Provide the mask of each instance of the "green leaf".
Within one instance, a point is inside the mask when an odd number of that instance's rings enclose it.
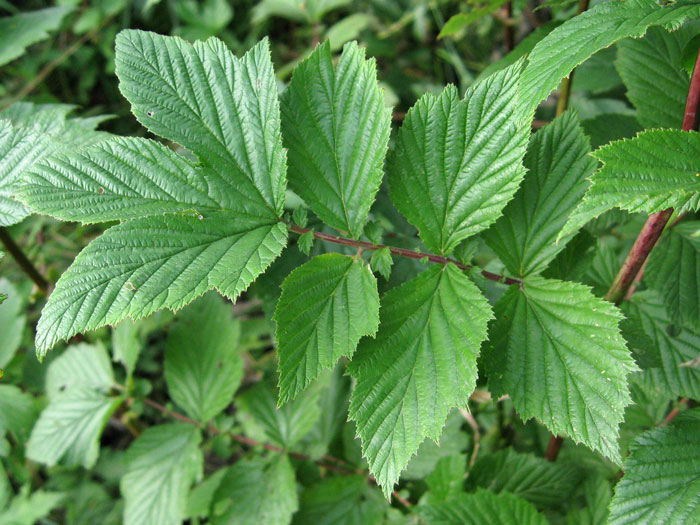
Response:
[[[547,525],[547,521],[543,515],[539,514],[534,506],[528,502],[509,493],[496,494],[480,488],[475,494],[461,494],[457,497],[436,505],[419,507],[418,514],[430,525],[481,525],[487,523],[497,523],[501,525]]]
[[[473,392],[477,377],[476,359],[482,342],[486,337],[486,326],[492,314],[488,303],[468,277],[455,266],[450,264],[446,266],[433,266],[412,280],[391,290],[383,297],[380,315],[380,329],[375,339],[363,339],[347,371],[358,381],[351,398],[349,415],[357,424],[357,431],[371,471],[386,494],[390,494],[401,473],[427,436],[437,442],[451,407],[466,407],[469,395]]]
[[[203,481],[196,486],[192,488],[188,496],[187,515],[188,518],[205,518],[209,517],[215,494],[219,488],[224,477],[229,470],[225,467],[217,470],[210,475]]]
[[[120,488],[125,501],[124,520],[125,525],[155,524],[164,525],[179,525],[184,520],[188,494],[191,484],[202,468],[202,454],[198,447],[201,436],[198,428],[187,424],[178,423],[151,427],[144,431],[128,449],[126,455],[126,472],[121,479]]]
[[[460,31],[474,22],[499,9],[507,0],[488,0],[485,6],[471,9],[469,13],[460,13],[452,16],[445,24],[439,33],[438,38],[442,38],[446,36],[453,36]]]
[[[306,489],[301,493],[300,509],[294,516],[293,524],[302,525],[310,524],[319,525],[362,525],[376,523],[382,523],[383,517],[388,505],[379,491],[368,486],[366,480],[363,476],[352,475],[325,479]]]
[[[315,385],[305,391],[300,395],[278,408],[276,403],[278,396],[272,386],[263,381],[248,389],[236,398],[237,406],[240,412],[239,417],[244,418],[244,426],[247,430],[245,434],[259,434],[262,441],[270,442],[277,446],[288,449],[293,447],[316,427],[321,415],[319,405],[320,388]]]
[[[659,292],[672,318],[679,324],[696,328],[700,328],[700,238],[696,235],[700,227],[700,221],[680,223],[668,231],[665,236],[652,252],[646,268],[644,281],[652,288]]]
[[[42,412],[33,429],[27,445],[26,458],[51,466],[59,462],[69,466],[80,464],[89,469],[97,462],[99,450],[99,439],[106,422],[124,399],[117,397],[109,397],[109,391],[115,383],[108,355],[103,346],[82,344],[68,349],[49,366],[46,381],[46,391],[49,397],[49,404]]]
[[[116,323],[128,317],[138,319],[164,308],[178,310],[213,287],[233,301],[279,254],[285,245],[287,232],[283,224],[261,219],[246,218],[220,212],[202,218],[186,215],[155,216],[129,221],[111,228],[85,248],[59,280],[44,309],[37,328],[37,354],[41,357],[59,340],[69,338],[77,333]]]
[[[533,277],[525,280],[522,286],[512,286],[495,306],[496,319],[490,331],[494,336],[484,352],[484,362],[489,381],[489,390],[494,397],[509,394],[516,410],[525,421],[534,416],[554,434],[567,435],[577,442],[581,442],[616,462],[621,463],[618,444],[619,426],[624,416],[624,408],[631,403],[627,377],[629,373],[638,370],[621,336],[618,324],[622,317],[618,309],[608,302],[593,296],[588,287],[579,284]]]
[[[700,410],[695,409],[677,416],[670,426],[654,429],[639,436],[630,447],[630,455],[625,463],[625,475],[617,485],[610,507],[610,524],[697,523],[700,519],[700,460],[697,452],[700,447]]]
[[[525,173],[522,163],[530,128],[525,125],[517,106],[516,87],[522,63],[518,63],[468,88],[464,101],[460,101],[456,87],[450,85],[437,97],[429,93],[423,96],[408,113],[397,138],[397,144],[388,161],[388,175],[392,201],[409,222],[418,228],[421,239],[431,251],[448,255],[462,240],[485,229],[499,217],[503,208],[516,191]]]
[[[11,501],[10,506],[2,511],[0,515],[0,525],[34,525],[38,522],[40,523],[51,511],[64,501],[65,497],[64,493],[53,492],[49,492],[42,490],[38,490],[30,494],[28,491],[23,489],[21,493]]]
[[[637,317],[641,322],[642,329],[655,345],[653,352],[659,354],[661,362],[659,368],[651,368],[646,371],[655,387],[660,389],[670,397],[682,396],[700,400],[700,367],[682,366],[700,355],[700,334],[693,330],[681,325],[672,331],[670,326],[672,321],[665,308],[661,296],[651,289],[650,291],[636,292],[631,298],[629,307],[635,311]]]
[[[0,278],[0,294],[9,297],[4,303],[4,306],[0,310],[0,334],[2,334],[0,341],[0,368],[4,367],[11,361],[20,345],[26,324],[26,318],[23,306],[24,301],[22,296],[19,292],[16,287],[5,278]]]
[[[429,503],[433,504],[439,502],[454,498],[464,491],[464,479],[466,475],[467,463],[467,456],[463,454],[458,454],[441,458],[436,465],[435,469],[424,479],[429,489]]]
[[[372,255],[370,265],[372,267],[383,276],[385,280],[389,280],[391,273],[391,269],[393,265],[393,260],[390,249],[388,246],[375,251]]]
[[[32,395],[24,392],[18,387],[14,385],[0,384],[0,441],[6,433],[11,433],[18,443],[26,443],[33,423],[36,416]]]
[[[627,89],[627,97],[637,109],[637,117],[645,128],[681,128],[690,81],[688,74],[681,67],[681,57],[685,45],[695,34],[694,29],[689,27],[670,33],[659,27],[651,27],[643,39],[627,39],[618,44],[618,53],[615,65]]]
[[[608,481],[599,473],[591,473],[587,478],[583,484],[580,492],[583,494],[584,506],[580,508],[576,507],[570,510],[566,517],[566,525],[606,525],[608,516],[608,509],[612,496],[612,490]]]
[[[374,59],[365,60],[365,52],[353,42],[345,46],[339,62],[334,72],[330,45],[326,41],[295,69],[290,85],[282,96],[282,119],[285,145],[288,149],[290,185],[325,223],[356,238],[361,235],[369,211],[382,179],[382,170],[391,127],[391,109],[385,107],[383,93],[376,80],[376,65]]]
[[[89,148],[51,156],[33,167],[24,177],[17,195],[33,210],[63,220],[90,223],[117,220],[121,221],[172,212],[188,212],[194,215],[226,210],[238,213],[241,207],[229,204],[224,196],[230,191],[230,182],[213,170],[194,166],[191,162],[159,143],[147,139],[120,137],[96,144]]]
[[[351,357],[362,336],[375,336],[379,322],[379,299],[376,280],[368,267],[359,259],[339,254],[325,254],[312,259],[292,272],[283,283],[281,296],[275,311],[276,332],[279,360],[279,399],[281,404],[293,398],[318,376],[323,369],[332,369],[341,357]]]
[[[134,115],[151,132],[178,143],[196,155],[203,166],[214,170],[220,178],[228,182],[227,192],[217,196],[221,202],[257,217],[276,219],[282,215],[285,193],[285,154],[282,146],[277,88],[271,62],[268,41],[264,40],[239,59],[235,58],[222,41],[215,38],[191,44],[177,37],[171,37],[135,30],[123,30],[116,37],[116,70],[122,92],[131,104]]]
[[[681,211],[697,210],[700,206],[700,133],[669,130],[649,130],[641,133],[632,139],[614,142],[597,150],[593,155],[604,163],[603,167],[591,177],[591,185],[582,201],[571,216],[560,234],[560,238],[579,228],[590,220],[615,207],[631,212],[654,213],[673,206]]]
[[[622,1],[614,0],[597,5],[591,9],[569,20],[554,30],[537,45],[529,56],[529,62],[523,74],[519,89],[521,103],[525,104],[532,113],[542,100],[544,100],[573,69],[597,52],[626,37],[640,37],[644,35],[648,27],[660,25],[677,27],[687,18],[700,17],[700,5],[694,0],[688,0],[660,6],[653,0],[630,0]]]
[[[494,250],[506,267],[513,275],[520,276],[542,272],[553,258],[561,251],[576,232],[572,231],[555,242],[562,227],[583,196],[588,186],[587,179],[596,168],[596,161],[589,156],[590,150],[588,139],[583,132],[574,113],[566,113],[532,136],[524,162],[528,172],[522,185],[511,202],[506,206],[503,216],[482,236],[487,244]]]
[[[520,497],[541,508],[557,505],[567,501],[580,481],[580,473],[571,465],[553,463],[530,454],[521,454],[512,449],[508,449],[494,452],[479,459],[470,470],[467,480],[467,491],[481,487],[496,493],[507,492]]]
[[[583,121],[581,123],[585,133],[590,137],[592,149],[596,149],[610,142],[633,137],[643,129],[638,120],[633,115],[619,114],[611,114],[605,113]]]
[[[0,66],[8,63],[24,54],[27,47],[47,39],[51,33],[59,28],[64,17],[74,9],[65,5],[28,12],[20,13],[10,17],[0,18]]]
[[[210,521],[214,525],[234,524],[241,525],[277,524],[284,525],[291,522],[292,515],[298,508],[298,503],[294,470],[286,454],[280,454],[267,461],[261,458],[240,460],[231,467],[222,481],[216,495],[214,504],[215,514]]]
[[[243,376],[243,362],[238,352],[238,345],[240,334],[240,325],[233,317],[232,305],[224,301],[217,294],[209,293],[184,309],[170,330],[165,353],[165,376],[170,396],[191,418],[204,423],[210,420],[230,404]]]

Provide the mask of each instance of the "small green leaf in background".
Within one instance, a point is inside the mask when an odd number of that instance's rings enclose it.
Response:
[[[380,328],[375,339],[364,338],[348,368],[348,373],[358,381],[352,395],[349,415],[357,424],[357,432],[362,440],[363,452],[368,461],[371,471],[386,494],[390,494],[401,473],[426,437],[438,441],[449,412],[454,407],[464,407],[476,384],[476,361],[482,341],[486,338],[486,324],[492,316],[489,304],[469,278],[454,265],[435,265],[407,283],[392,289],[383,297],[380,313]]]
[[[678,415],[669,426],[651,430],[640,435],[631,445],[630,455],[625,462],[625,475],[617,485],[610,507],[609,523],[615,525],[626,524],[697,523],[700,519],[700,457],[698,453],[700,446],[700,408]]]
[[[442,28],[438,36],[439,39],[448,36],[454,36],[460,31],[481,18],[498,10],[508,0],[488,0],[487,4],[483,7],[473,8],[467,13],[460,13],[452,16],[445,24]]]
[[[468,494],[461,494],[457,497],[439,504],[419,507],[417,512],[426,522],[432,525],[482,525],[488,523],[497,523],[501,525],[547,525],[548,521],[543,515],[538,513],[535,507],[530,503],[507,492],[496,494],[480,488],[476,493]]]
[[[460,493],[464,492],[464,479],[466,474],[467,464],[467,456],[463,454],[442,457],[437,463],[434,470],[425,478],[429,491],[429,495],[425,502],[428,504],[434,504],[457,497]]]
[[[338,64],[334,71],[329,43],[322,44],[303,62],[295,69],[291,82],[284,93],[281,101],[284,142],[288,150],[290,185],[325,223],[356,238],[361,235],[369,211],[382,179],[382,170],[391,127],[391,109],[385,107],[383,94],[376,81],[376,67],[374,59],[366,60],[364,51],[353,42],[345,46]]]
[[[504,210],[504,214],[482,237],[495,252],[513,275],[522,276],[543,271],[554,257],[561,251],[576,232],[572,231],[555,242],[568,217],[580,201],[588,186],[588,179],[596,167],[596,161],[589,156],[590,151],[589,142],[583,131],[575,114],[567,112],[534,134],[531,139],[523,163],[528,172],[519,190]]]
[[[370,270],[361,259],[339,254],[325,254],[316,257],[293,271],[282,284],[282,293],[275,312],[276,333],[279,361],[279,374],[280,404],[292,399],[324,370],[333,368],[340,358],[352,356],[362,336],[375,336],[379,322],[379,299],[376,280]]]
[[[214,512],[210,522],[214,525],[222,525],[234,523],[238,525],[248,525],[273,524],[285,525],[291,522],[292,515],[298,508],[298,502],[294,470],[286,454],[278,454],[266,459],[242,459],[230,467],[214,497]]]
[[[10,362],[19,347],[26,324],[26,317],[23,313],[24,300],[17,288],[4,278],[0,278],[0,295],[4,296],[9,298],[3,302],[3,306],[0,310],[0,334],[2,334],[0,341],[0,368],[2,368]]]
[[[50,512],[64,501],[65,495],[62,493],[39,490],[29,494],[27,485],[17,497],[13,498],[9,506],[5,509],[0,509],[0,525],[34,525],[47,516]]]
[[[380,523],[387,508],[388,504],[377,489],[369,486],[364,476],[349,475],[324,479],[302,491],[299,511],[294,515],[293,524],[298,525],[360,525]]]
[[[681,57],[684,46],[695,34],[695,28],[687,27],[671,33],[659,27],[651,27],[643,39],[627,39],[618,43],[617,59],[615,65],[627,89],[627,97],[637,109],[637,118],[645,128],[681,128],[690,81],[689,75],[681,68]]]
[[[192,418],[203,423],[207,422],[227,407],[233,400],[233,396],[243,377],[243,361],[239,352],[240,325],[233,317],[232,305],[212,291],[186,307],[179,315],[169,332],[165,355],[165,377],[171,399]]]
[[[651,253],[645,272],[645,282],[662,296],[664,303],[672,317],[678,324],[692,327],[696,329],[700,328],[700,238],[697,234],[700,229],[700,222],[696,221],[679,223],[669,230]]]
[[[24,54],[27,47],[48,38],[50,34],[59,28],[64,17],[74,9],[65,5],[27,12],[19,13],[10,17],[0,18],[0,66],[8,63]]]
[[[612,304],[594,296],[588,287],[574,283],[532,277],[525,280],[522,286],[512,285],[495,306],[496,321],[490,327],[491,339],[484,351],[484,363],[492,396],[510,395],[516,410],[523,420],[535,417],[554,434],[567,435],[577,442],[581,442],[618,463],[622,462],[618,446],[619,424],[623,420],[625,407],[631,403],[627,376],[638,369],[621,336],[618,325],[623,315]]]
[[[124,525],[180,525],[185,517],[189,490],[195,478],[201,474],[203,458],[198,446],[201,440],[199,428],[183,423],[150,426],[129,448],[126,454],[126,472],[121,479],[120,488],[125,501]]]
[[[282,448],[290,449],[315,428],[321,415],[319,405],[320,385],[315,384],[308,388],[295,398],[278,408],[277,403],[278,395],[275,389],[265,381],[261,381],[239,395],[236,399],[237,404],[246,434],[254,436],[258,440],[271,443]]]
[[[24,392],[18,387],[14,385],[0,384],[0,442],[7,432],[12,435],[18,443],[26,443],[28,438],[37,414],[32,396],[28,393]]]
[[[108,395],[115,382],[109,357],[102,345],[80,344],[69,348],[49,366],[46,381],[46,391],[49,397],[49,404],[42,412],[33,429],[27,445],[27,458],[51,466],[60,461],[67,465],[82,465],[86,468],[92,467],[98,459],[100,435],[109,418],[122,402],[122,398]]]
[[[496,493],[507,492],[520,497],[540,508],[560,504],[567,501],[577,486],[581,478],[580,473],[574,465],[549,462],[542,458],[529,454],[519,453],[512,449],[507,449],[494,452],[479,458],[470,470],[467,480],[467,491],[481,487]]]
[[[594,152],[593,156],[603,162],[603,167],[592,176],[590,187],[559,235],[560,239],[584,225],[590,220],[615,207],[631,212],[655,213],[670,207],[683,211],[697,210],[700,206],[700,133],[665,129],[644,131],[632,139],[618,141],[607,145]]]
[[[566,525],[605,525],[607,522],[609,505],[612,498],[612,489],[610,483],[599,473],[590,473],[580,488],[580,492],[583,496],[584,507],[574,508],[569,511],[566,517]]]
[[[516,87],[522,64],[519,62],[468,88],[464,100],[460,100],[456,87],[450,85],[437,97],[431,94],[424,95],[408,113],[399,132],[396,145],[389,158],[387,171],[392,201],[409,222],[418,228],[421,239],[430,251],[449,255],[461,241],[485,229],[499,217],[503,208],[516,191],[525,173],[522,161],[530,132],[517,109]]]

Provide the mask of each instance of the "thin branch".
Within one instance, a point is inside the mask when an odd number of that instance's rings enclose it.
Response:
[[[49,289],[49,283],[41,274],[33,264],[26,256],[20,247],[15,242],[8,230],[4,227],[0,227],[0,241],[15,260],[18,265],[21,269],[35,284],[42,293],[46,294]]]
[[[464,408],[460,408],[459,411],[460,413],[467,422],[474,434],[474,445],[472,453],[469,462],[470,469],[474,464],[476,460],[480,447],[480,437],[481,437],[479,428],[478,423],[472,414],[468,410]]]
[[[571,90],[571,86],[575,70],[572,70],[570,74],[562,80],[559,97],[557,103],[556,116],[559,116],[565,112],[569,105]],[[579,0],[579,4],[577,16],[588,10],[590,2],[590,0]]]
[[[512,23],[505,23],[503,27],[504,29],[504,35],[505,45],[508,52],[512,51],[515,47],[515,43],[514,28]],[[504,7],[505,15],[507,20],[512,20],[513,14],[513,1],[507,1]]]
[[[679,400],[677,405],[670,411],[663,421],[659,426],[664,426],[670,423],[680,412],[680,408],[688,404],[689,400],[684,397]]]
[[[454,259],[432,254],[424,253],[396,247],[378,244],[336,236],[315,231],[293,224],[289,224],[289,230],[298,234],[304,234],[309,232],[313,232],[314,237],[321,240],[341,245],[354,247],[372,251],[388,248],[393,255],[419,260],[426,259],[433,263],[444,264],[452,263],[462,270],[469,270],[474,267],[471,265],[466,265]],[[523,284],[520,279],[512,278],[482,270],[481,275],[490,280],[508,285],[517,284]]]
[[[550,438],[547,449],[545,453],[545,457],[547,461],[554,462],[557,458],[564,439],[563,437],[552,435]]]

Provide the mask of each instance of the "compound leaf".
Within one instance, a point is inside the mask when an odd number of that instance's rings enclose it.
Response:
[[[543,271],[554,257],[563,250],[566,244],[577,232],[571,231],[556,243],[557,236],[571,213],[583,196],[588,186],[587,179],[596,168],[596,161],[589,156],[590,150],[588,138],[584,134],[576,116],[572,113],[566,113],[533,135],[523,163],[528,170],[522,185],[511,202],[505,207],[504,214],[483,236],[488,245],[493,249],[512,274],[520,276]]]
[[[388,161],[388,175],[392,201],[403,215],[418,229],[421,238],[430,251],[448,254],[463,240],[485,229],[499,217],[503,208],[517,190],[525,172],[522,162],[530,132],[517,107],[516,87],[522,63],[518,62],[469,88],[463,100],[459,100],[457,89],[450,85],[437,97],[431,94],[424,95],[408,113],[399,133],[396,146]]]
[[[644,131],[632,139],[616,141],[597,150],[592,155],[604,163],[603,167],[591,177],[591,185],[582,201],[571,216],[560,234],[560,238],[578,229],[590,220],[615,207],[631,212],[653,213],[672,207],[685,211],[699,209],[700,203],[700,133],[665,129]]]
[[[700,228],[700,222],[694,221],[680,223],[668,231],[665,236],[652,252],[645,273],[645,282],[652,288],[659,292],[672,318],[679,324],[696,328],[700,328],[700,238],[697,233]]]
[[[564,434],[621,464],[617,441],[625,407],[631,403],[627,377],[629,373],[638,370],[620,334],[619,325],[622,315],[612,304],[594,296],[588,287],[575,283],[531,277],[525,280],[521,286],[512,286],[495,306],[496,320],[491,328],[492,340],[484,352],[484,361],[492,395],[510,395],[516,410],[524,420],[534,417],[541,421],[553,434]]]
[[[479,488],[476,493],[468,494],[460,494],[456,497],[439,504],[420,507],[418,511],[422,518],[431,525],[480,525],[486,523],[497,523],[501,525],[544,525],[548,523],[545,517],[530,503],[525,500],[507,492],[496,494]]]
[[[437,441],[452,407],[465,407],[474,388],[477,374],[476,359],[482,342],[486,337],[487,323],[492,314],[488,303],[468,277],[452,264],[443,267],[434,266],[410,281],[389,291],[383,298],[380,314],[380,329],[375,339],[364,338],[347,370],[358,381],[351,398],[349,415],[357,424],[357,431],[371,471],[386,494],[390,494],[401,473],[426,437]]]
[[[243,376],[243,362],[238,350],[240,326],[233,318],[231,306],[215,293],[209,293],[192,303],[181,312],[169,333],[165,354],[165,377],[170,397],[192,418],[203,423],[210,420],[230,404]]]
[[[282,121],[285,145],[288,149],[290,185],[325,223],[358,239],[362,232],[367,216],[382,179],[382,170],[391,128],[391,110],[385,106],[383,93],[377,82],[375,59],[365,60],[364,51],[353,42],[346,45],[334,72],[330,45],[326,41],[295,69],[290,85],[282,96]]]
[[[126,222],[111,228],[85,248],[59,280],[44,309],[37,328],[37,355],[42,356],[59,340],[108,324],[115,324],[127,317],[138,319],[164,308],[178,310],[213,287],[233,301],[279,254],[286,243],[286,228],[283,224],[265,219],[244,218],[220,211],[207,216],[173,215],[153,216]]]
[[[163,525],[180,524],[184,520],[189,490],[195,478],[202,470],[202,454],[198,447],[201,440],[200,432],[197,427],[182,423],[152,426],[141,434],[126,452],[126,472],[120,480],[120,489],[125,501],[124,520],[125,525],[141,525],[156,524]]]
[[[640,37],[644,35],[648,27],[662,25],[676,28],[687,18],[700,18],[700,4],[695,0],[681,1],[661,6],[653,0],[630,0],[622,1],[614,0],[597,5],[591,9],[569,20],[554,30],[536,45],[529,57],[529,62],[523,74],[519,89],[520,101],[533,112],[539,103],[547,97],[572,70],[597,52],[626,37]]]
[[[325,254],[312,259],[292,272],[283,283],[281,296],[276,308],[275,315],[279,362],[280,404],[293,398],[325,369],[333,367],[342,356],[350,357],[354,352],[361,337],[375,335],[379,322],[379,299],[376,280],[367,266],[359,259],[339,254]]]
[[[641,435],[630,445],[630,455],[625,463],[625,475],[617,485],[610,507],[609,524],[697,523],[700,519],[700,458],[697,452],[700,447],[700,409],[694,409],[677,416],[670,426],[650,430]]]
[[[180,38],[135,30],[123,30],[116,37],[116,70],[122,92],[131,104],[133,113],[140,122],[153,133],[178,143],[196,155],[203,166],[213,169],[222,178],[230,180],[229,192],[220,196],[229,200],[228,204],[260,217],[278,218],[283,210],[286,181],[286,161],[281,139],[278,94],[267,40],[263,40],[240,59],[234,57],[221,40],[213,38],[191,44]]]

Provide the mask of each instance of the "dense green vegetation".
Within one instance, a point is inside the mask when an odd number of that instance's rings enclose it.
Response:
[[[67,524],[501,523],[506,524],[700,523],[700,139],[697,114],[700,94],[700,1],[308,0],[63,0],[16,5],[0,0],[0,438],[0,525]]]

